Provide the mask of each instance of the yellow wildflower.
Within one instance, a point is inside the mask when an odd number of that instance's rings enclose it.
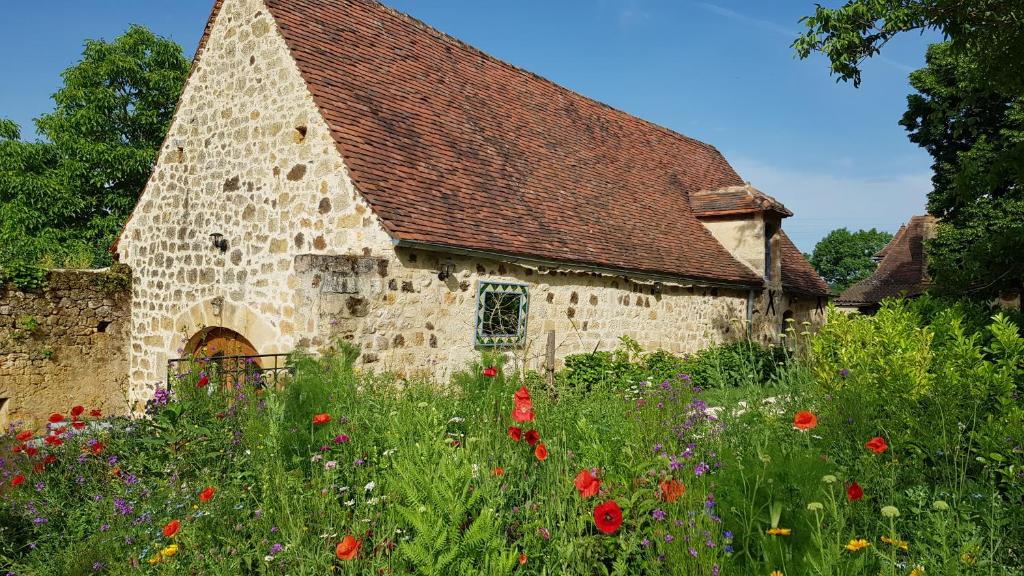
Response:
[[[924,576],[925,572],[923,566],[919,565],[918,564],[911,572],[909,576]]]
[[[770,576],[784,576],[782,572],[779,570],[775,570],[771,572]]]
[[[792,530],[788,528],[782,528],[774,527],[767,530],[767,535],[778,536],[791,536]]]
[[[162,554],[158,552],[157,554],[156,554],[147,561],[151,565],[155,565],[160,563],[163,559],[163,558]]]
[[[178,544],[171,544],[159,552],[164,557],[169,559],[174,556],[178,552],[179,548]]]
[[[870,542],[865,539],[851,539],[846,546],[846,550],[853,552],[857,552],[870,546]]]
[[[976,560],[975,556],[970,552],[964,552],[961,557],[962,562],[968,565],[973,565]]]
[[[904,551],[908,550],[908,542],[901,540],[892,538],[888,536],[881,536],[881,540],[882,542],[899,548]]]

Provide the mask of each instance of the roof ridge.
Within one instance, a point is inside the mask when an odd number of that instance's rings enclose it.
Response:
[[[439,29],[413,16],[389,6],[378,0],[349,0],[353,2],[360,2],[366,5],[376,5],[393,15],[432,34],[439,39],[478,54],[493,62],[512,69],[518,72],[527,74],[556,88],[567,92],[632,119],[645,123],[671,136],[683,139],[704,147],[724,157],[718,149],[713,145],[636,115],[586,95],[554,81],[535,72],[508,62]]]

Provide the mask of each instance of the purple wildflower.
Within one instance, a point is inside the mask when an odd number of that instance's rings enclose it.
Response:
[[[657,521],[664,521],[667,517],[666,512],[660,509],[655,509],[652,513],[653,519]]]
[[[709,471],[710,467],[706,463],[702,461],[695,466],[694,471],[695,476],[701,476]]]

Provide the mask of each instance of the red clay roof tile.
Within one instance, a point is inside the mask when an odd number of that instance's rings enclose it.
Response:
[[[741,179],[715,148],[621,112],[491,57],[413,19],[370,0],[266,0],[278,26],[328,126],[356,186],[394,238],[456,249],[468,249],[723,283],[759,286],[764,280],[733,258],[696,219],[687,198],[696,191],[744,185]]]
[[[831,295],[831,290],[826,282],[804,257],[800,251],[784,232],[780,230],[781,252],[781,283],[785,292],[793,294],[824,297]]]
[[[878,253],[885,255],[873,275],[844,290],[836,300],[836,305],[855,306],[874,305],[889,297],[904,296],[916,296],[926,291],[930,283],[925,260],[924,243],[933,233],[937,219],[929,215],[913,216],[897,234],[889,244]]]

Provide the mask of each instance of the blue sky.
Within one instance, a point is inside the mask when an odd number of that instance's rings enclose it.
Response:
[[[930,186],[930,157],[909,141],[898,123],[910,91],[906,74],[923,65],[925,47],[938,36],[910,34],[888,44],[882,56],[866,63],[862,88],[833,81],[823,58],[798,61],[789,45],[800,29],[799,18],[813,11],[814,0],[591,0],[447,1],[387,0],[389,4],[496,56],[598,100],[716,146],[748,182],[783,201],[795,214],[783,226],[802,250],[810,252],[817,240],[835,227],[878,228],[893,232],[913,214],[922,213]],[[5,5],[7,26],[0,38],[0,79],[0,116],[16,120],[31,135],[33,118],[53,108],[50,95],[60,86],[60,72],[79,59],[84,38],[114,38],[135,22],[180,43],[189,57],[194,53],[213,0],[142,1],[138,0],[48,0]]]

